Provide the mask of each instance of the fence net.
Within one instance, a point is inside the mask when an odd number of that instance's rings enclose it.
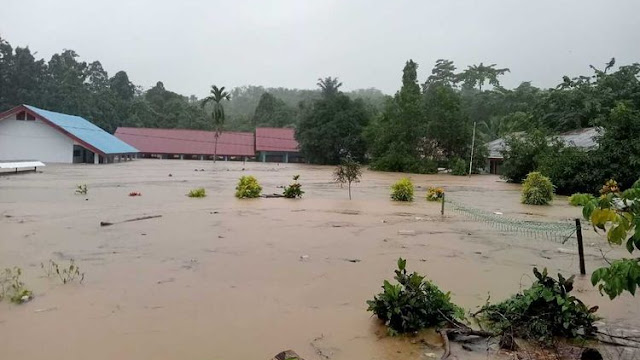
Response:
[[[576,242],[575,234],[576,230],[575,223],[571,221],[559,222],[548,222],[538,221],[509,217],[497,212],[491,212],[467,206],[452,200],[446,199],[445,204],[447,208],[455,212],[466,216],[474,221],[483,222],[501,231],[518,233],[536,239],[544,239],[560,243],[572,242]]]

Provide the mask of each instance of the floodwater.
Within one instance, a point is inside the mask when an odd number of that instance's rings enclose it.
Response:
[[[509,216],[544,221],[562,221],[579,216],[579,209],[566,205],[566,198],[558,198],[552,207],[532,207],[519,204],[519,186],[505,183],[495,176],[456,177],[448,175],[411,175],[417,187],[416,200],[411,204],[391,202],[388,187],[403,174],[364,171],[362,182],[353,186],[353,200],[349,201],[347,190],[332,182],[332,168],[308,165],[154,160],[139,160],[121,164],[48,166],[40,173],[0,176],[0,267],[22,267],[24,281],[36,298],[21,306],[0,303],[0,359],[36,360],[101,359],[266,359],[285,349],[293,349],[306,359],[425,359],[442,353],[436,336],[425,342],[401,337],[390,338],[366,309],[365,302],[379,292],[383,280],[392,278],[398,256],[408,259],[408,268],[427,275],[461,305],[473,312],[487,300],[497,301],[532,283],[531,267],[548,267],[551,273],[575,274],[579,268],[573,245],[502,232],[447,209],[442,218],[439,204],[423,200],[427,185],[445,186],[448,197],[460,203]],[[599,295],[586,278],[577,279],[577,295],[590,305],[600,305],[600,313],[608,324],[637,328],[640,323],[640,307],[637,299],[627,295],[613,301]],[[266,193],[278,192],[298,173],[305,193],[303,199],[234,199],[234,189],[238,178],[246,173],[257,177]],[[85,274],[85,282],[62,285],[56,278],[47,278],[39,265],[51,259],[64,266],[72,258]],[[625,253],[608,247],[602,237],[587,229],[585,235],[588,272],[604,264],[600,248],[613,258]],[[199,200],[184,195],[196,187],[205,187],[208,196]],[[124,223],[120,221],[152,214],[163,217]],[[73,194],[77,185],[88,184],[88,195]],[[471,359],[460,348],[453,348],[455,356]],[[100,221],[114,222],[112,226],[100,227]],[[141,197],[128,197],[133,191],[142,193]]]

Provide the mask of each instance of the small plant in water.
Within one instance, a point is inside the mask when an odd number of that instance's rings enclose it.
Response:
[[[522,187],[522,196],[521,200],[523,204],[536,205],[547,205],[552,201],[554,192],[554,187],[549,178],[543,175],[539,172],[532,172],[527,175]]]
[[[260,196],[262,189],[257,180],[254,176],[242,176],[239,180],[236,190],[235,196],[240,199],[245,198],[256,198]]]
[[[21,304],[32,299],[33,295],[31,291],[25,288],[25,284],[21,281],[22,270],[18,267],[14,267],[13,269],[7,268],[4,271],[0,276],[0,300],[7,298],[12,302],[16,304]]]
[[[403,178],[397,182],[391,187],[392,191],[391,194],[391,198],[395,201],[407,201],[405,202],[413,201],[414,191],[414,187],[412,181],[408,178]]]
[[[45,273],[46,277],[57,276],[63,284],[66,284],[78,280],[79,284],[83,282],[86,273],[81,273],[79,267],[75,263],[73,259],[70,259],[69,265],[61,267],[61,266],[52,260],[49,260],[47,264],[41,263],[41,267]]]
[[[78,185],[75,191],[75,194],[82,195],[86,195],[88,192],[88,188],[86,184],[81,184],[83,185]]]
[[[295,175],[294,177],[293,175],[293,183],[292,183],[288,186],[284,188],[284,190],[283,194],[285,198],[301,198],[304,193],[305,192],[301,190],[301,185],[302,184],[298,183],[299,175]]]
[[[426,198],[426,200],[431,201],[441,201],[444,196],[444,189],[440,187],[429,187],[427,191]]]
[[[434,284],[417,273],[408,274],[406,270],[406,259],[399,258],[397,264],[398,268],[395,272],[395,279],[399,284],[393,284],[385,280],[382,287],[383,292],[375,296],[373,300],[367,301],[369,311],[371,311],[388,326],[388,330],[391,335],[399,333],[415,332],[425,328],[442,325],[454,319],[462,319],[464,315],[464,310],[450,301],[450,293],[444,293]]]
[[[351,184],[359,182],[362,175],[360,164],[349,156],[347,156],[341,160],[341,162],[334,171],[334,177],[335,181],[341,184],[348,184],[348,190],[349,198],[351,201]]]
[[[187,195],[188,197],[195,198],[201,198],[206,197],[206,190],[203,188],[198,188],[191,190]]]

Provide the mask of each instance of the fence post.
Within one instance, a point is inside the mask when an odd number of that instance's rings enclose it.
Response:
[[[584,257],[583,240],[580,219],[578,218],[575,219],[576,227],[576,232],[578,245],[579,265],[580,269],[580,273],[581,275],[585,275],[586,273]]]
[[[441,215],[444,216],[445,202],[445,193],[442,194],[441,205]]]

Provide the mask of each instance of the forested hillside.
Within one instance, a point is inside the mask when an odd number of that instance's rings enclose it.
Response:
[[[49,60],[37,59],[28,47],[13,47],[7,40],[0,38],[0,112],[20,104],[27,104],[56,111],[83,116],[111,133],[119,126],[211,129],[210,109],[202,109],[201,100],[192,95],[186,96],[169,91],[160,80],[151,89],[145,89],[132,83],[124,70],[111,75],[106,72],[99,61],[85,62],[72,50],[65,50],[52,56]],[[321,91],[280,88],[268,88],[250,85],[231,89],[231,101],[224,105],[227,115],[225,130],[252,130],[254,126],[294,126],[298,123],[300,109],[303,104],[319,97]],[[363,89],[347,94],[355,98],[363,98],[372,109],[381,109],[386,95],[376,89]],[[256,117],[256,109],[264,93],[269,93],[276,103],[272,110],[266,102]],[[316,80],[311,74],[308,81],[312,83]]]

